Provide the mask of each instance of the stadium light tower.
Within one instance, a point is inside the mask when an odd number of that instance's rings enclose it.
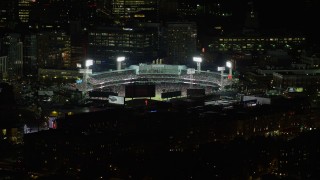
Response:
[[[226,67],[230,68],[229,69],[229,72],[228,79],[232,79],[232,70],[233,66],[232,68],[232,62],[231,61],[227,61],[226,63]]]
[[[191,75],[190,76],[190,88],[192,88],[193,80],[193,74],[195,74],[195,69],[193,68],[188,68],[187,70],[187,74]]]
[[[87,59],[85,62],[85,67],[87,67],[83,70],[82,71],[84,78],[83,76],[84,90],[84,94],[86,94],[87,90],[87,84],[88,74],[91,74],[92,72],[91,68],[90,70],[89,67],[93,65],[93,60],[91,59]]]
[[[124,56],[120,56],[118,57],[117,58],[117,70],[121,70],[121,65],[124,60],[125,62],[125,57]]]
[[[91,66],[93,65],[93,60],[92,59],[88,59],[87,61],[86,59],[85,66],[87,69]]]
[[[222,72],[221,73],[221,77],[220,81],[221,85],[221,89],[222,91],[224,87],[223,84],[223,77],[225,69],[225,67],[218,67],[218,71]]]
[[[193,61],[197,63],[197,70],[199,74],[201,70],[201,68],[202,58],[200,57],[193,57]]]

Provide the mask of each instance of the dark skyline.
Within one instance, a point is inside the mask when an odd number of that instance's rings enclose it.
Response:
[[[199,5],[204,5],[207,12],[211,8],[212,11],[219,11],[231,13],[233,14],[229,17],[220,19],[210,16],[206,20],[212,20],[211,22],[207,22],[208,24],[220,21],[229,25],[231,29],[236,29],[244,25],[244,22],[246,17],[246,13],[251,10],[251,5],[248,5],[252,2],[254,11],[258,12],[258,19],[261,30],[272,29],[282,29],[289,31],[307,33],[313,35],[318,35],[316,33],[319,29],[316,25],[315,19],[319,14],[318,9],[320,6],[318,1],[314,0],[283,1],[271,0],[241,0],[237,1],[229,0],[216,0],[212,1],[204,0],[195,1],[197,3],[189,2],[192,6]],[[108,10],[105,12],[110,12],[112,6],[103,6],[103,4],[107,4],[108,1],[97,1],[95,3],[88,1],[90,3],[73,2],[67,3],[63,1],[60,3],[53,2],[49,3],[50,1],[39,0],[33,3],[43,5],[31,7],[30,20],[43,23],[50,23],[50,21],[60,21],[67,24],[67,20],[76,20],[80,18],[87,21],[95,21],[99,20],[96,25],[101,25],[107,23],[104,19],[97,18],[93,19],[88,18],[95,9],[103,9]],[[160,19],[166,17],[162,15],[173,16],[168,20],[175,20],[174,14],[170,14],[168,10],[172,11],[179,6],[180,0],[176,4],[171,1],[166,1],[164,0],[159,3],[162,13]],[[190,19],[199,21],[199,17],[195,18]],[[47,10],[38,9],[43,6]],[[114,15],[110,15],[109,18],[112,19]],[[10,5],[10,3],[5,3],[4,5]],[[70,12],[65,11],[70,8]],[[50,13],[45,13],[44,11],[48,11]],[[84,9],[85,5],[88,9]],[[101,14],[101,10],[97,10]],[[61,17],[57,17],[58,14]],[[181,18],[176,20],[182,20]]]

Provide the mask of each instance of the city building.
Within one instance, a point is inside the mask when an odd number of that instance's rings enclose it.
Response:
[[[197,14],[197,5],[196,1],[188,0],[187,1],[183,0],[178,2],[177,13],[178,17],[189,17],[196,16]]]
[[[70,21],[81,21],[82,26],[86,28],[93,26],[97,21],[97,6],[94,1],[86,0],[71,1],[59,0],[55,0],[53,1],[34,1],[32,5],[32,9],[30,13],[30,21],[29,28],[39,30],[61,30],[61,29],[65,30],[69,28]]]
[[[19,0],[18,5],[18,14],[20,22],[24,23],[28,23],[29,22],[29,18],[32,4],[33,4],[33,2],[29,0]]]
[[[160,41],[159,38],[159,24],[149,24],[145,26],[135,27],[105,27],[97,28],[89,32],[88,39],[88,52],[87,57],[94,60],[94,64],[93,67],[94,71],[98,71],[116,68],[116,60],[118,56],[125,56],[125,63],[130,64],[134,64],[141,63],[150,62],[150,63],[158,57],[159,45]]]
[[[301,47],[306,42],[306,38],[304,36],[296,35],[281,35],[283,36],[275,35],[241,35],[237,36],[232,35],[228,36],[222,36],[214,38],[211,44],[209,44],[208,50],[212,52],[225,52],[229,51],[242,52],[247,52],[254,51],[263,52],[267,50],[278,49],[285,49],[290,50],[297,47]]]
[[[7,56],[1,56],[0,59],[0,79],[4,79],[6,77],[7,73]]]
[[[274,72],[273,75],[273,80],[274,86],[279,88],[286,89],[289,87],[302,87],[304,91],[308,92],[309,94],[318,93],[320,89],[320,74],[319,70],[315,69],[313,70],[297,70],[281,72]]]
[[[305,53],[303,54],[302,54],[301,58],[301,62],[307,65],[309,69],[310,68],[319,68],[320,66],[320,54],[318,53],[316,53],[309,55]]]
[[[133,18],[139,16],[138,12],[155,12],[156,16],[157,16],[158,12],[159,0],[112,0],[111,4],[112,6],[112,15],[113,15],[121,19],[128,19]]]
[[[164,39],[165,39],[167,60],[166,61],[167,64],[182,64],[186,65],[193,61],[192,60],[193,56],[198,55],[196,54],[197,34],[197,26],[195,22],[167,22],[165,28],[165,35]]]
[[[14,28],[17,22],[17,18],[15,12],[17,5],[17,1],[9,0],[4,0],[0,1],[0,28]]]
[[[8,78],[12,79],[13,78],[20,78],[23,74],[23,43],[21,42],[21,38],[20,34],[10,33],[12,34],[6,34],[6,35],[2,37],[1,46],[0,47],[1,54],[7,56],[7,70]]]
[[[247,32],[253,32],[257,31],[259,27],[259,23],[258,14],[255,10],[253,2],[252,1],[248,3],[249,9],[248,13],[247,11],[244,27],[244,30],[242,31]]]
[[[65,33],[66,32],[60,31],[56,31],[52,32],[48,32],[38,33],[37,36],[37,55],[38,67],[41,68],[71,68],[71,61],[70,57],[71,53],[71,49],[70,36]],[[75,68],[77,67],[72,67]]]
[[[37,59],[37,47],[38,49],[37,42],[37,35],[35,34],[27,34],[24,36],[23,45],[24,43],[23,56],[24,66],[23,64],[24,70],[24,74],[27,75],[36,75],[37,73],[38,64]]]
[[[83,30],[83,29],[81,26],[81,22],[79,21],[71,21],[70,24],[70,36],[71,46],[71,50],[70,67],[73,68],[77,67],[77,64],[83,64],[84,61],[87,53],[87,32]]]
[[[47,69],[39,68],[38,71],[38,80],[42,83],[47,83],[51,84],[56,83],[76,83],[76,81],[81,79],[83,78],[83,74],[80,74],[78,70],[70,70],[52,69]]]

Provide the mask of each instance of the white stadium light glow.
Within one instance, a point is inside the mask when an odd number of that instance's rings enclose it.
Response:
[[[125,57],[122,56],[117,58],[117,62],[121,62],[125,60]]]
[[[232,65],[231,61],[227,61],[226,64],[227,67],[230,68],[232,67]]]
[[[87,61],[86,59],[85,66],[88,67],[92,65],[93,65],[93,60],[89,59]]]
[[[218,67],[218,71],[224,71],[225,69],[225,67]]]
[[[125,57],[124,56],[121,56],[117,57],[116,61],[117,59],[117,69],[118,71],[122,69],[121,66],[122,62],[125,61]]]
[[[193,61],[198,62],[202,62],[202,58],[200,57],[193,57]]]

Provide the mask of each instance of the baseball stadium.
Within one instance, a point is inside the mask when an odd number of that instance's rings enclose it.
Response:
[[[210,94],[221,89],[232,82],[226,79],[227,75],[222,75],[217,72],[197,70],[193,68],[188,68],[184,65],[151,64],[141,64],[137,65],[132,65],[126,69],[101,72],[84,75],[84,79],[82,83],[76,84],[76,88],[80,91],[85,92],[107,92],[112,93],[111,95],[121,96],[127,98],[149,97],[156,100],[164,100],[164,94],[168,92],[181,92],[175,95],[183,97],[188,96],[188,93],[193,93],[197,90],[202,90],[202,94]]]

